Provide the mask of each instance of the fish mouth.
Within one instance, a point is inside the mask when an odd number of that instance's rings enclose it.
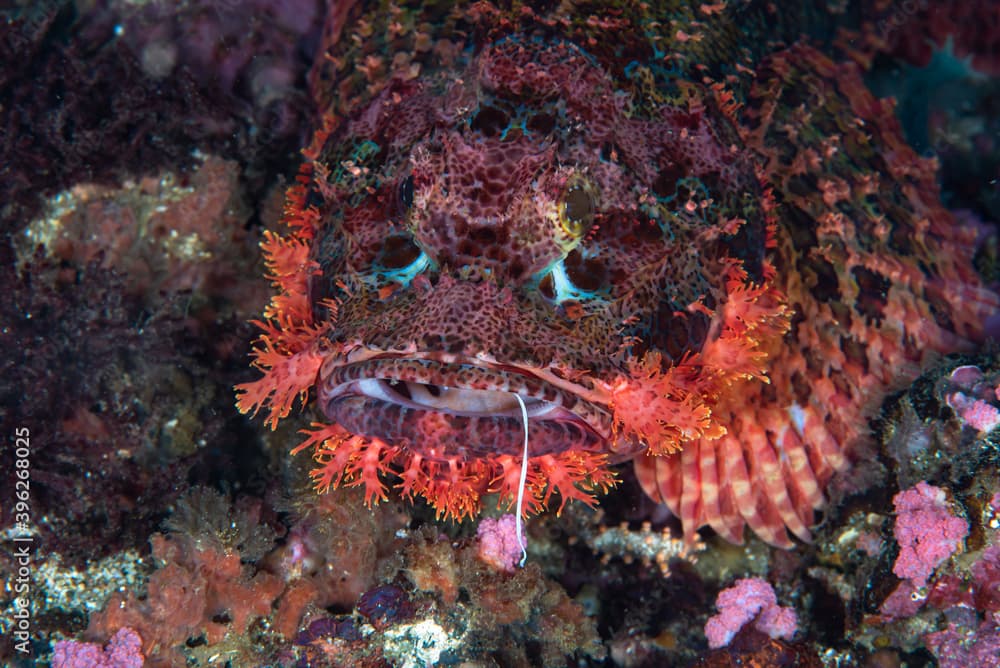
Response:
[[[503,391],[467,389],[389,379],[369,378],[355,383],[353,388],[357,393],[414,410],[429,410],[467,417],[487,417],[492,416],[521,417],[520,406],[514,393]],[[555,413],[566,413],[558,404],[532,397],[522,398],[525,405],[527,418],[553,419]]]
[[[585,389],[541,370],[474,359],[437,359],[409,354],[405,356],[381,356],[352,362],[327,364],[321,369],[318,387],[319,404],[326,417],[353,433],[378,438],[389,444],[402,446],[428,457],[511,455],[521,456],[525,427],[521,401],[526,414],[530,457],[572,450],[607,452],[612,436],[611,417],[606,407],[584,397]]]

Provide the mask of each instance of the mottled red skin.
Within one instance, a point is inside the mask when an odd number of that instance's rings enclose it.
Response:
[[[444,12],[422,6],[365,14],[363,5],[342,7],[328,26],[326,44],[311,79],[327,117],[288,200],[289,235],[264,243],[278,292],[268,311],[256,364],[267,372],[260,381],[239,387],[241,410],[270,409],[269,424],[287,415],[295,396],[315,387],[318,407],[328,421],[295,450],[315,447],[317,487],[364,483],[368,500],[386,497],[383,479],[395,471],[403,496],[423,495],[445,515],[474,515],[485,492],[496,491],[507,502],[526,481],[531,511],[544,507],[552,492],[590,502],[588,490],[611,485],[606,464],[633,458],[642,488],[679,515],[689,538],[705,523],[736,542],[747,525],[772,544],[791,545],[786,529],[804,540],[832,475],[849,467],[853,450],[869,441],[866,425],[886,391],[910,380],[940,352],[974,348],[1000,304],[971,268],[979,234],[958,225],[937,199],[933,165],[905,146],[890,105],[869,95],[855,65],[839,65],[806,45],[757,59],[766,44],[738,48],[749,29],[776,19],[769,6],[622,6],[594,14],[475,3]],[[528,404],[528,476],[519,482],[523,425],[514,392]]]
[[[484,49],[464,67],[388,88],[330,137],[318,160],[330,166],[343,164],[363,142],[376,142],[385,153],[356,166],[370,172],[333,182],[322,211],[329,211],[314,254],[323,272],[313,278],[311,299],[337,298],[339,315],[334,339],[343,352],[328,357],[320,373],[318,403],[328,418],[351,430],[426,454],[441,447],[440,428],[450,433],[449,453],[519,453],[521,447],[520,416],[514,403],[506,413],[482,417],[448,416],[446,426],[419,411],[356,395],[334,395],[334,388],[354,378],[373,377],[469,389],[502,391],[559,403],[568,411],[564,419],[531,422],[528,447],[533,455],[575,449],[605,452],[612,437],[611,410],[583,395],[596,389],[591,377],[560,388],[533,372],[541,369],[566,379],[577,369],[598,377],[612,378],[628,354],[641,354],[654,336],[671,336],[670,360],[699,350],[709,327],[703,313],[677,315],[702,296],[722,295],[720,263],[736,249],[747,254],[759,273],[765,237],[756,176],[727,119],[711,106],[690,111],[666,104],[651,105],[645,114],[626,113],[635,102],[577,47],[569,43],[535,44],[517,36]],[[696,201],[711,197],[714,207],[687,211],[688,196],[657,206],[655,193],[684,187],[656,181],[674,172],[710,184]],[[594,215],[573,235],[558,221],[569,189],[578,184],[593,193]],[[737,238],[720,243],[717,226],[724,213],[741,205],[756,215]],[[574,285],[590,287],[594,297],[560,300],[552,293],[552,269],[558,263]],[[412,282],[393,281],[384,265],[402,264],[423,251],[430,267]],[[636,453],[643,445],[622,440],[615,447],[619,459]],[[511,108],[521,104],[524,129],[511,130]],[[398,194],[412,177],[412,204],[406,207]],[[628,336],[640,336],[644,343],[629,349]]]

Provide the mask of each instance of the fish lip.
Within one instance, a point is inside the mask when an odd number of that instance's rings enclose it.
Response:
[[[513,397],[517,394],[524,401],[526,415],[530,419],[550,419],[567,418],[573,414],[554,402],[532,397],[523,397],[519,393],[491,390],[483,390],[398,380],[393,378],[366,378],[341,384],[326,396],[331,401],[349,395],[360,395],[416,410],[430,410],[465,417],[521,417],[520,406]]]
[[[369,354],[358,360],[332,360],[321,369],[317,386],[319,405],[328,419],[336,419],[336,403],[350,397],[363,397],[414,410],[432,411],[465,417],[506,417],[522,421],[521,406],[512,395],[517,394],[523,401],[529,420],[533,423],[548,421],[571,422],[590,433],[596,441],[605,442],[612,438],[611,416],[607,408],[585,398],[572,390],[572,384],[567,382],[559,386],[542,377],[537,371],[517,365],[452,355],[408,353]]]

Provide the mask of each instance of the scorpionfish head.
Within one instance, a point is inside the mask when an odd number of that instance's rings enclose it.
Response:
[[[327,418],[355,436],[376,440],[402,469],[424,471],[417,488],[428,489],[440,471],[466,467],[463,479],[479,492],[504,490],[510,461],[519,461],[526,429],[534,495],[558,477],[583,486],[595,467],[628,459],[639,453],[668,454],[690,439],[719,434],[711,416],[712,403],[735,378],[758,375],[769,337],[758,336],[767,320],[771,339],[785,331],[782,299],[769,291],[767,199],[739,134],[713,91],[683,82],[667,94],[646,85],[642,71],[615,75],[570,42],[511,37],[466,54],[460,65],[408,80],[396,79],[332,131],[315,160],[322,173],[308,195],[321,215],[310,253],[316,267],[308,292],[315,322],[329,322],[317,387],[318,407]]]

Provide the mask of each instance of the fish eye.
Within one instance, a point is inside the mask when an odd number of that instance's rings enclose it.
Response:
[[[596,207],[592,187],[581,178],[570,182],[563,194],[559,209],[559,216],[560,224],[564,231],[573,237],[578,238],[583,236],[590,227],[593,222]]]
[[[398,194],[400,203],[404,212],[409,210],[412,207],[414,199],[414,182],[413,175],[409,174],[400,184]]]

